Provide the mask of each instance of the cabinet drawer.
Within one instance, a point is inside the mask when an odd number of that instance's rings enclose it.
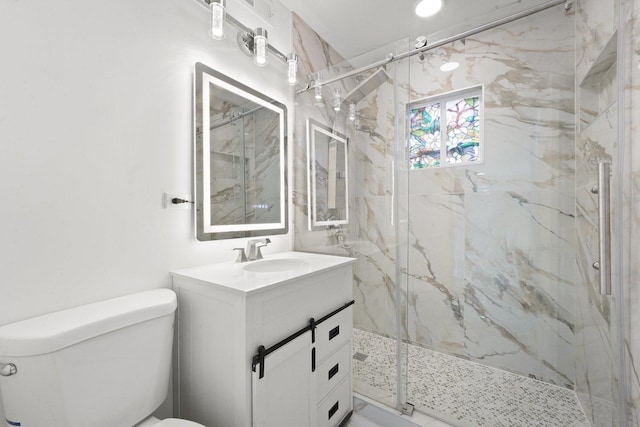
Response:
[[[264,292],[249,296],[247,308],[249,322],[256,327],[252,330],[254,338],[250,345],[256,349],[258,345],[269,345],[277,342],[308,324],[310,318],[319,319],[349,301],[352,293],[352,271],[349,267],[327,271],[304,280],[295,281]]]
[[[347,413],[352,410],[353,397],[352,396],[351,378],[349,375],[328,397],[318,405],[317,412],[317,427],[333,427],[338,426]]]
[[[321,363],[324,358],[338,348],[351,339],[352,335],[353,313],[353,307],[350,306],[318,325],[316,329],[316,336],[317,360]]]
[[[346,377],[351,373],[351,341],[349,341],[334,353],[327,357],[323,363],[316,368],[315,375],[316,388],[318,400],[322,400],[330,391]]]

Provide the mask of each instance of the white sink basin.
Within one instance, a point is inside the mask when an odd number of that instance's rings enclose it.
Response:
[[[314,275],[354,263],[356,259],[312,253],[288,251],[284,252],[266,254],[266,259],[241,263],[228,261],[175,271],[171,273],[176,281],[187,280],[196,280],[207,283],[212,286],[222,288],[245,295],[255,292],[261,292],[270,287],[288,284],[297,279],[305,280]]]
[[[296,259],[270,259],[250,263],[242,268],[246,271],[256,273],[269,273],[293,271],[299,270],[308,269],[310,265],[307,261]]]

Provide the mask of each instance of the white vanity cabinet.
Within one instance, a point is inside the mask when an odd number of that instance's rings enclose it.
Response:
[[[266,260],[244,263],[222,263],[172,272],[174,289],[178,295],[175,373],[174,377],[175,407],[179,416],[212,427],[269,427],[340,426],[352,410],[351,354],[352,342],[352,258],[294,252],[266,255]],[[260,345],[265,348],[264,357],[260,359],[258,352]]]

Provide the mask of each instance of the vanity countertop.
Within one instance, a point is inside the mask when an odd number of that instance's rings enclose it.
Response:
[[[265,259],[240,263],[228,261],[172,271],[171,275],[176,278],[184,278],[198,281],[213,286],[222,287],[232,292],[246,295],[258,292],[272,286],[281,285],[339,267],[354,263],[357,259],[347,257],[310,253],[290,251],[263,255]]]

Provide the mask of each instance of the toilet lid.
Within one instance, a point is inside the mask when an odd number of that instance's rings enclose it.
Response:
[[[173,418],[169,418],[161,421],[152,427],[206,427],[201,424],[186,420]]]

